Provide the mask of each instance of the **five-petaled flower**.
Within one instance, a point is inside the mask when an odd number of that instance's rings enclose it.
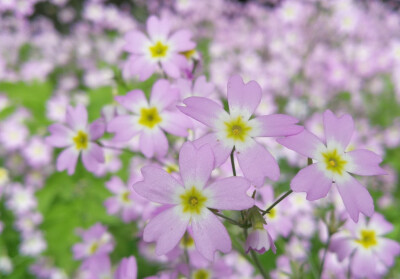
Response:
[[[79,105],[75,108],[69,106],[67,109],[66,118],[67,126],[58,123],[50,125],[48,129],[51,135],[46,138],[47,143],[55,147],[67,147],[59,156],[57,160],[57,170],[60,171],[67,170],[70,176],[74,173],[79,154],[82,154],[82,161],[87,170],[94,172],[97,170],[101,163],[104,163],[104,154],[103,150],[95,141],[103,135],[105,130],[105,125],[102,119],[97,120],[88,125],[88,117],[86,107]]]
[[[350,141],[354,128],[353,118],[347,114],[337,118],[330,110],[324,111],[323,118],[326,144],[321,141],[318,137],[306,130],[296,135],[285,138],[278,139],[278,142],[286,147],[315,160],[315,163],[303,169],[295,176],[291,182],[291,190],[298,192],[307,192],[307,200],[316,200],[326,196],[333,182],[335,183],[342,198],[346,209],[353,220],[357,223],[360,211],[370,217],[374,211],[374,207],[373,200],[368,191],[352,176],[349,173],[368,176],[385,174],[385,172],[379,165],[382,160],[380,156],[371,151],[362,149],[346,152],[346,148]]]
[[[278,137],[292,135],[296,134],[302,131],[303,127],[295,125],[298,121],[293,117],[281,114],[266,115],[251,118],[261,101],[262,91],[258,83],[254,81],[245,84],[240,76],[235,75],[229,79],[227,92],[229,108],[229,113],[226,112],[221,105],[207,98],[201,97],[192,97],[186,98],[183,102],[186,106],[180,106],[179,109],[184,113],[211,128],[212,132],[198,139],[193,143],[198,147],[208,143],[212,148],[215,155],[216,168],[226,161],[234,147],[239,164],[244,176],[250,180],[255,186],[262,186],[266,177],[276,181],[279,177],[280,173],[279,167],[274,157],[259,143],[253,138],[258,137]]]
[[[210,177],[214,164],[214,155],[209,145],[205,145],[198,149],[189,141],[182,146],[179,156],[179,166],[182,183],[177,180],[161,168],[150,166],[142,168],[144,180],[133,185],[134,191],[151,201],[167,205],[169,206],[150,221],[144,230],[143,239],[147,242],[156,241],[156,253],[160,255],[168,253],[178,244],[190,225],[193,237],[197,249],[206,259],[213,260],[215,251],[219,250],[226,253],[231,250],[231,242],[226,229],[210,209],[227,210],[243,210],[254,206],[254,200],[247,196],[246,192],[250,185],[249,181],[242,177],[230,177],[218,180],[210,184],[207,183]]]
[[[174,135],[185,137],[188,133],[187,129],[191,124],[188,118],[176,109],[176,103],[179,97],[179,93],[177,89],[172,87],[168,81],[163,79],[156,82],[153,86],[149,103],[142,90],[134,90],[129,92],[124,96],[115,96],[115,100],[133,114],[120,115],[111,120],[107,127],[108,132],[116,133],[112,141],[121,142],[128,141],[140,133],[139,146],[142,153],[148,158],[153,156],[164,157],[168,150],[168,142],[163,130]]]
[[[167,20],[159,19],[154,16],[150,16],[147,21],[147,29],[148,37],[142,33],[134,30],[127,33],[125,36],[126,43],[124,49],[131,54],[126,63],[124,69],[125,75],[139,75],[139,79],[142,81],[147,79],[161,66],[165,73],[174,78],[180,77],[180,69],[187,66],[187,60],[183,53],[195,49],[195,43],[191,41],[191,32],[187,30],[180,30],[170,35],[170,25]]]

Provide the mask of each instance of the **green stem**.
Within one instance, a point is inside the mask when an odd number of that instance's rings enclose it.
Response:
[[[241,224],[235,220],[228,217],[220,213],[216,212],[212,210],[211,210],[214,214],[228,221],[233,224],[243,228],[248,226]]]
[[[323,271],[326,258],[328,249],[329,249],[330,244],[332,236],[332,235],[330,232],[328,238],[326,245],[323,256],[320,267],[319,272],[319,277],[321,278]]]
[[[293,192],[293,190],[289,190],[277,200],[269,207],[264,211],[263,212],[262,214],[263,216],[270,212],[271,210],[283,200]]]
[[[234,159],[234,155],[235,147],[233,147],[233,148],[230,155],[231,163],[232,168],[233,176],[236,176],[236,171]]]

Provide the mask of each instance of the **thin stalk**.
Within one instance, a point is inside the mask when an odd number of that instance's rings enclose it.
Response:
[[[262,214],[263,216],[270,212],[271,210],[283,200],[293,192],[293,190],[289,190],[277,200],[269,207],[264,211],[263,212]]]
[[[235,147],[233,147],[233,148],[230,155],[231,163],[232,168],[233,176],[236,176],[236,171],[234,159],[234,155]]]
[[[329,249],[330,244],[332,236],[332,235],[330,232],[328,238],[326,245],[323,256],[320,267],[319,273],[319,277],[321,278],[323,271],[326,258],[328,249]]]
[[[231,223],[240,227],[244,227],[245,226],[241,224],[235,220],[228,217],[220,213],[213,211],[212,211],[214,214],[226,220]]]

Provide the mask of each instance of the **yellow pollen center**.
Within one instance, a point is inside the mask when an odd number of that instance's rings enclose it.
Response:
[[[96,242],[94,242],[90,247],[90,254],[94,254],[98,249],[99,248],[99,244]]]
[[[193,278],[196,279],[209,279],[210,277],[210,272],[204,269],[198,269],[200,270],[196,270],[193,274]]]
[[[181,203],[183,207],[183,212],[187,213],[196,214],[200,214],[203,208],[204,210],[205,206],[205,202],[207,201],[207,197],[204,196],[197,188],[193,186],[192,188],[187,190],[180,196],[181,200]]]
[[[89,139],[88,134],[82,131],[78,131],[77,135],[73,138],[73,140],[77,149],[79,150],[86,149],[88,146]]]
[[[241,116],[238,116],[237,118],[230,121],[225,122],[226,134],[227,138],[234,139],[232,140],[244,142],[248,136],[249,133],[252,129],[252,127],[248,126],[246,122],[243,120]]]
[[[324,162],[327,170],[334,172],[341,175],[345,169],[347,162],[336,149],[332,150],[322,153],[323,159]]]
[[[129,201],[130,203],[129,195],[131,194],[127,191],[128,192],[124,192],[122,195],[122,199],[123,201],[128,203]]]
[[[166,167],[166,171],[169,173],[178,172],[179,170],[178,166],[176,165],[170,164],[172,165],[167,165]]]
[[[376,233],[372,230],[361,230],[361,238],[356,240],[355,241],[360,244],[365,248],[367,249],[369,248],[377,245]]]
[[[139,121],[139,125],[140,124],[149,128],[153,128],[162,121],[162,118],[160,116],[156,107],[152,107],[150,108],[143,108],[141,109],[141,113]]]
[[[190,59],[195,55],[196,51],[197,50],[194,49],[190,50],[182,52],[180,53],[183,55],[189,60]]]
[[[268,216],[268,217],[272,219],[276,217],[277,213],[275,208],[273,208],[269,211]]]
[[[149,47],[150,53],[152,58],[157,58],[157,59],[165,57],[167,54],[169,47],[168,45],[164,45],[162,42],[158,41],[154,44],[154,45]]]

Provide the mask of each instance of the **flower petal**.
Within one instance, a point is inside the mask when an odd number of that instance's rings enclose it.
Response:
[[[148,166],[141,169],[144,180],[136,183],[132,186],[135,191],[140,195],[145,198],[151,201],[163,204],[176,204],[177,202],[175,199],[176,193],[179,189],[183,187],[178,181],[165,171],[160,168],[152,166]]]
[[[148,158],[150,158],[154,156],[155,155],[161,157],[165,156],[168,150],[168,142],[166,137],[164,133],[160,128],[157,127],[151,130],[145,129],[141,132],[140,139],[139,146],[140,144],[140,149],[144,155]]]
[[[239,75],[234,75],[229,79],[227,87],[227,94],[230,114],[235,115],[237,111],[239,114],[243,115],[245,119],[249,119],[250,117],[261,102],[262,90],[259,84],[254,81],[250,81],[249,83],[245,84],[242,79]]]
[[[89,128],[90,140],[94,141],[102,137],[105,131],[105,123],[104,119],[100,118],[101,119],[98,119],[89,125]]]
[[[148,102],[143,91],[141,90],[134,90],[129,92],[125,95],[115,96],[115,100],[122,106],[128,110],[138,115],[140,115],[141,111],[141,109],[145,107],[146,109],[148,106]]]
[[[178,110],[179,109],[185,114],[206,125],[213,128],[215,125],[216,120],[218,120],[221,115],[227,114],[219,104],[207,98],[193,96],[195,97],[190,97],[183,100],[183,102],[187,107],[182,106],[178,106]]]
[[[205,186],[210,177],[212,171],[214,167],[214,156],[210,146],[209,145],[205,145],[197,149],[191,142],[186,142],[182,147],[179,154],[179,165],[181,176],[185,186],[188,187],[195,185],[201,188]]]
[[[171,134],[182,137],[187,137],[188,135],[188,129],[191,127],[192,123],[188,117],[179,111],[173,112],[175,111],[164,111],[162,116],[163,120],[160,124],[161,128]]]
[[[131,53],[136,54],[145,54],[146,51],[145,46],[150,43],[148,38],[142,33],[135,30],[134,30],[127,32],[124,37],[126,42],[126,43],[123,47],[124,50]]]
[[[382,158],[374,152],[364,149],[355,150],[345,153],[351,158],[351,162],[350,166],[346,170],[349,172],[359,175],[369,176],[376,175],[382,175],[387,173],[378,165],[382,162]]]
[[[271,114],[273,115],[268,115],[257,117],[253,119],[261,124],[260,130],[260,134],[256,136],[265,137],[277,137],[294,135],[299,133],[305,129],[301,126],[295,124],[299,121],[295,118],[287,115],[281,114]]]
[[[90,172],[95,172],[99,169],[100,163],[104,163],[104,154],[102,148],[97,145],[98,144],[92,143],[90,145],[90,149],[83,152],[82,153],[82,161],[87,170],[92,171]]]
[[[160,39],[166,39],[169,33],[170,29],[170,25],[168,20],[166,19],[159,19],[158,17],[154,16],[150,16],[147,20],[146,25],[148,34],[153,41],[156,41]]]
[[[332,238],[329,248],[329,251],[336,253],[338,257],[339,261],[341,261],[350,256],[353,251],[353,247],[354,248],[348,238],[349,237],[338,236],[340,235],[333,235]]]
[[[377,255],[382,261],[385,265],[389,267],[393,265],[394,263],[395,258],[400,254],[400,245],[398,242],[391,239],[383,238],[379,237],[381,238],[378,238],[378,242],[379,248],[374,250],[375,251]]]
[[[324,111],[323,117],[324,129],[326,138],[326,142],[328,147],[332,144],[337,143],[341,145],[344,152],[349,143],[354,130],[354,123],[352,118],[350,115],[346,114],[338,118],[330,110]]]
[[[142,130],[142,126],[138,125],[139,118],[138,116],[130,115],[120,115],[122,116],[117,116],[110,121],[107,126],[107,130],[111,133],[115,133],[113,140],[115,142],[121,142],[128,141],[130,140]]]
[[[376,273],[376,260],[377,260],[373,253],[370,251],[366,251],[363,249],[357,249],[351,261],[351,269],[353,274],[362,277],[369,275],[372,275]]]
[[[80,104],[75,107],[69,106],[67,107],[66,118],[67,122],[70,127],[76,131],[85,129],[85,128],[87,124],[88,116],[86,108],[82,105]]]
[[[182,29],[174,33],[173,33],[169,39],[169,42],[174,45],[173,46],[174,50],[178,52],[186,51],[194,49],[196,47],[195,43],[191,41],[192,34],[191,31]]]
[[[207,201],[207,207],[222,210],[242,210],[250,208],[254,205],[254,200],[250,197],[246,193],[251,184],[248,180],[242,177],[229,177],[222,179],[218,180],[208,186],[205,190],[211,198],[210,197],[210,201]]]
[[[46,143],[47,143],[52,146],[57,147],[64,147],[68,146],[72,144],[71,139],[73,132],[71,129],[61,124],[56,123],[49,126],[48,129],[51,134],[51,135],[46,138]]]
[[[179,214],[177,209],[179,208],[175,206],[165,210],[152,219],[147,225],[144,229],[143,237],[144,241],[149,242],[156,241],[156,255],[164,255],[170,251],[178,244],[185,232],[189,223],[190,218],[190,214]]]
[[[150,105],[152,106],[156,106],[158,109],[163,110],[166,108],[173,106],[175,109],[175,106],[179,97],[179,91],[177,88],[173,88],[170,83],[166,80],[164,79],[160,79],[153,85],[151,93],[150,101]]]
[[[300,154],[309,158],[315,158],[318,151],[319,150],[327,149],[322,142],[318,137],[306,130],[304,130],[298,134],[291,136],[277,139],[277,142],[286,147]]]
[[[346,209],[350,216],[354,221],[354,222],[358,222],[359,214],[360,212],[370,217],[374,212],[374,205],[373,200],[367,189],[361,184],[353,177],[349,174],[345,173],[343,180],[336,181],[336,184],[343,201]]]
[[[216,133],[210,133],[194,141],[193,144],[198,148],[206,144],[210,145],[211,148],[214,154],[215,160],[215,167],[217,167],[221,165],[226,161],[230,154],[232,150],[233,146],[231,147],[226,147],[219,142],[215,134]]]
[[[253,140],[253,142],[248,148],[244,150],[239,152],[237,151],[235,152],[241,169],[245,177],[251,181],[255,186],[261,187],[264,183],[266,177],[267,177],[275,181],[279,179],[280,173],[279,167],[275,159],[265,147]]]
[[[73,147],[69,147],[60,153],[59,157],[57,159],[57,164],[56,162],[57,170],[60,171],[67,170],[68,174],[71,175],[75,172],[75,169],[79,154],[79,152]]]
[[[195,216],[192,217],[191,225],[193,233],[193,238],[195,242],[196,247],[202,256],[211,261],[213,261],[214,257],[214,252],[217,250],[226,253],[230,252],[231,248],[231,241],[226,229],[216,216],[207,209],[204,214]]]
[[[320,170],[318,165],[319,163],[315,163],[299,171],[296,176],[292,180],[290,185],[292,190],[296,192],[307,192],[307,200],[313,201],[322,198],[326,196],[330,189],[332,184],[332,179],[326,176],[324,172]]]
[[[393,224],[392,224],[385,219],[382,215],[376,212],[373,215],[370,219],[368,223],[368,228],[372,229],[376,232],[378,236],[382,236],[392,231],[393,229]]]

